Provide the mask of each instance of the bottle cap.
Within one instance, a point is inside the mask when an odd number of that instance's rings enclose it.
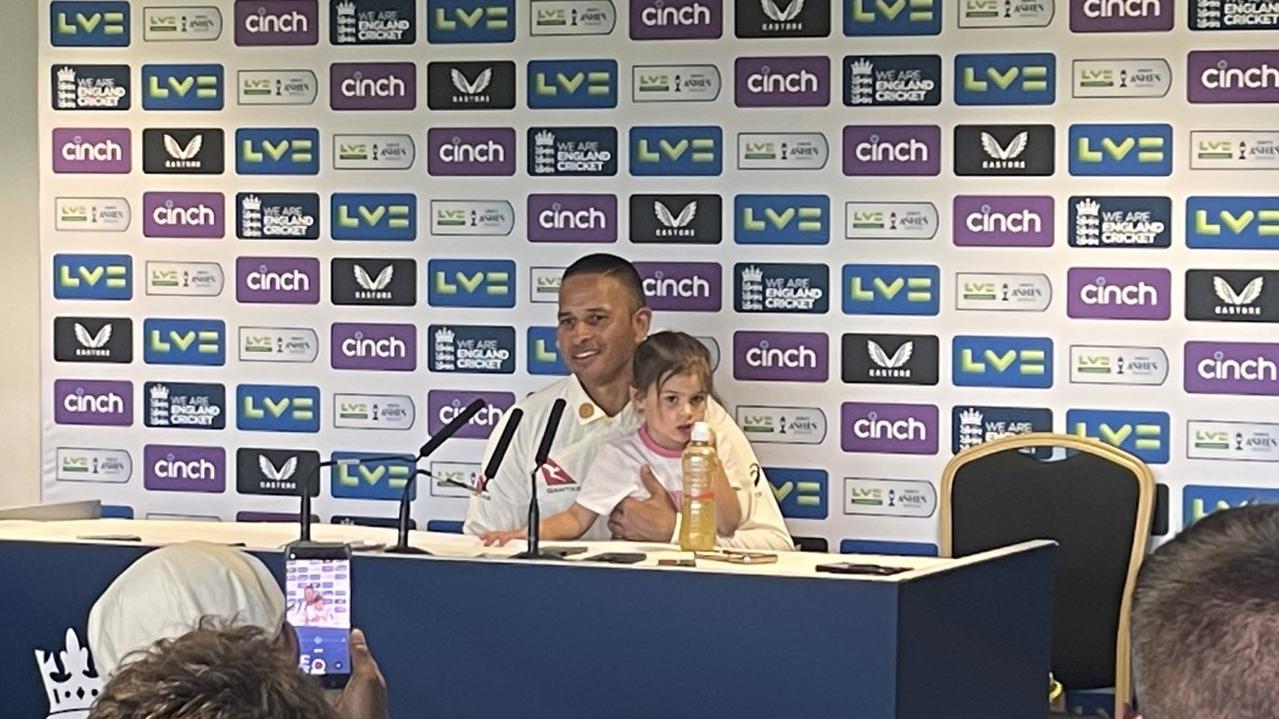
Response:
[[[710,440],[710,430],[709,426],[705,421],[694,423],[691,432],[691,440],[695,442],[701,442],[708,443]]]

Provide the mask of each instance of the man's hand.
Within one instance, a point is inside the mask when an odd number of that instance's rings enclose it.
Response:
[[[351,677],[335,704],[336,711],[342,719],[389,719],[386,684],[378,666],[370,651],[364,633],[359,629],[353,629],[350,634],[349,649],[352,667]]]
[[[655,477],[648,466],[643,466],[640,473],[641,482],[650,495],[649,499],[639,500],[629,497],[623,500],[611,514],[608,525],[614,539],[621,539],[633,541],[652,541],[670,543],[675,529],[677,513],[666,490]]]

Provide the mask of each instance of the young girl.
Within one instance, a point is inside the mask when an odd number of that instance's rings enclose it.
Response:
[[[696,338],[681,332],[661,332],[651,335],[637,347],[633,362],[634,377],[630,397],[643,422],[636,432],[601,446],[586,470],[578,498],[569,509],[540,521],[541,539],[564,540],[580,538],[600,516],[608,516],[625,497],[648,498],[648,494],[640,482],[640,470],[647,465],[677,508],[682,504],[682,451],[690,439],[693,423],[704,420],[712,386],[712,371],[709,353]],[[731,536],[741,524],[741,506],[720,462],[714,477],[718,535]],[[504,544],[512,538],[527,536],[527,527],[519,530],[486,533],[481,537],[485,545]],[[739,485],[748,486],[747,478],[739,478]]]

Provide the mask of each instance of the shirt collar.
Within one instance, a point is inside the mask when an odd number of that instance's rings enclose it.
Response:
[[[633,403],[628,402],[617,414],[610,418],[605,411],[594,402],[587,393],[575,375],[570,375],[565,398],[568,403],[567,412],[572,414],[577,420],[580,426],[584,426],[597,422],[611,420],[615,422],[629,422],[634,418],[635,412]]]

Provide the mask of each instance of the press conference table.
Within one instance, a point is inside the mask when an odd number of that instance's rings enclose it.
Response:
[[[390,687],[392,714],[396,719],[483,717],[855,717],[859,719],[1006,719],[1045,716],[1050,644],[1055,544],[1033,541],[961,559],[782,552],[776,565],[737,565],[701,560],[695,568],[657,567],[657,559],[689,557],[671,545],[571,542],[589,551],[639,551],[649,555],[642,564],[623,566],[577,561],[531,562],[502,559],[523,547],[485,548],[473,537],[413,531],[410,542],[434,557],[356,552],[353,569],[353,621],[365,631]],[[0,521],[0,575],[5,578],[8,627],[0,636],[0,675],[6,717],[43,719],[51,706],[32,650],[60,653],[69,628],[84,642],[88,610],[100,592],[132,561],[155,546],[196,539],[243,545],[282,577],[282,546],[297,536],[289,524],[102,519],[55,522]],[[313,540],[394,543],[393,529],[316,524]],[[906,567],[908,571],[887,577],[817,573],[817,563],[852,561]],[[81,537],[132,534],[143,541],[111,542]]]

